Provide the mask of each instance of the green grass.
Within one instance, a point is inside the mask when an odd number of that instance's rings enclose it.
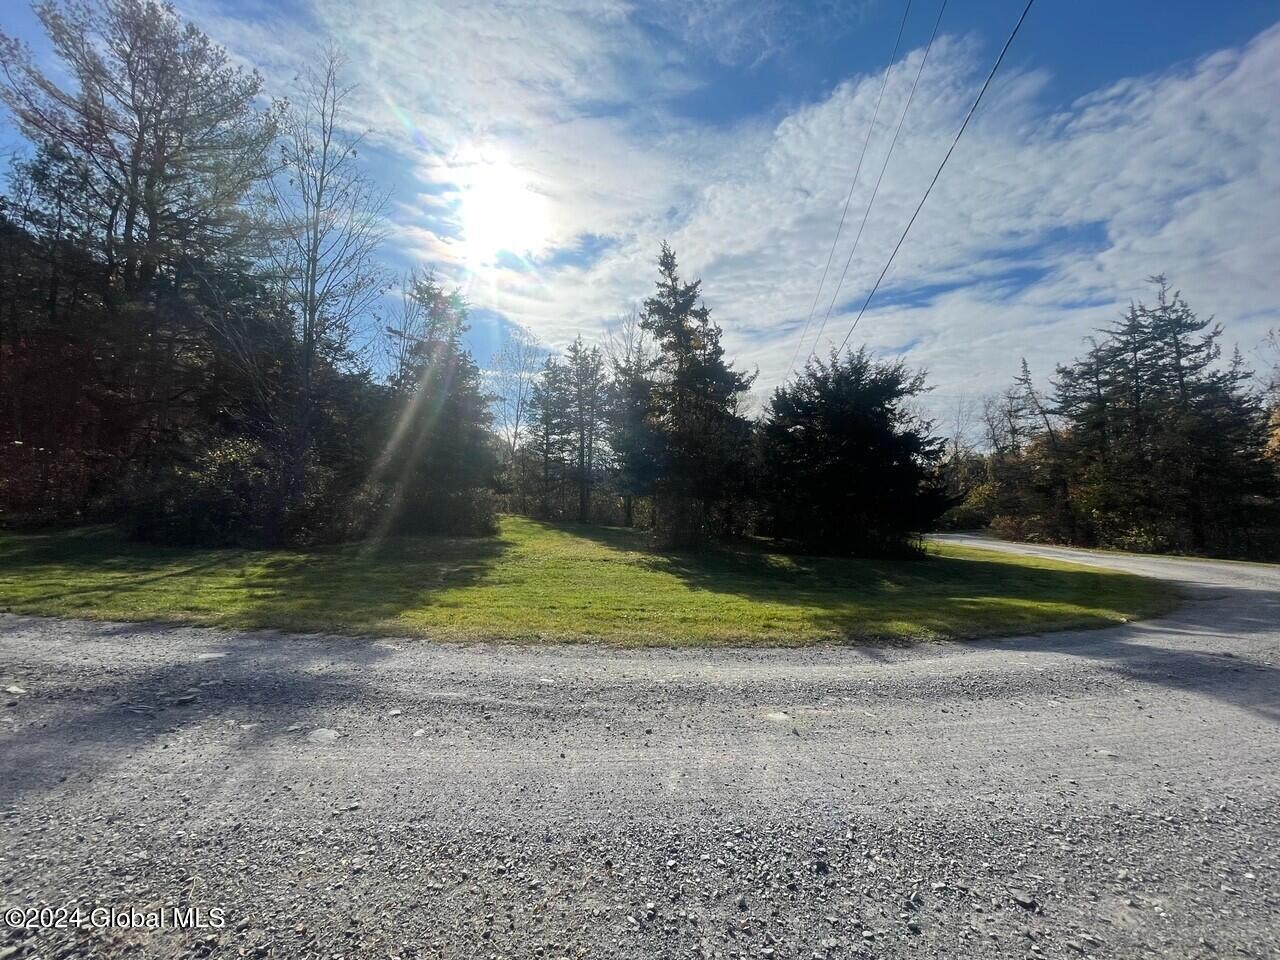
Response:
[[[543,523],[507,516],[496,538],[394,539],[378,546],[348,545],[303,552],[164,548],[124,542],[103,528],[40,534],[0,533],[0,608],[8,612],[121,620],[169,620],[224,626],[540,642],[598,639],[623,643],[701,644],[716,643],[794,644],[865,639],[949,639],[1109,624],[1165,612],[1177,604],[1175,592],[1155,581],[1086,567],[944,544],[931,546],[929,558],[912,561],[868,561],[781,555],[750,547],[687,556],[649,551],[642,536],[624,529]]]

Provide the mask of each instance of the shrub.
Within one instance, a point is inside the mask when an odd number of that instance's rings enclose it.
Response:
[[[246,439],[226,439],[217,441],[189,462],[172,462],[152,482],[127,483],[124,499],[126,527],[133,536],[149,541],[178,544],[255,545],[278,539],[280,474],[275,461],[261,445]]]

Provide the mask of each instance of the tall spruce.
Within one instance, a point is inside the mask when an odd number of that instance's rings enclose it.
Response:
[[[658,258],[659,277],[655,294],[644,301],[641,325],[653,335],[657,353],[651,411],[657,478],[655,488],[659,510],[659,533],[668,546],[697,547],[732,521],[723,507],[731,507],[731,496],[740,492],[750,451],[750,426],[740,408],[754,378],[735,370],[725,361],[720,327],[713,322],[701,295],[700,281],[682,282],[674,253],[664,241]]]
[[[572,447],[573,435],[570,412],[571,394],[568,371],[563,361],[554,355],[545,359],[541,374],[532,388],[527,453],[533,462],[522,473],[533,480],[540,515],[545,518],[558,517],[561,511],[561,496],[565,485],[567,460]]]
[[[575,480],[578,494],[577,520],[585,523],[591,519],[591,496],[599,457],[607,410],[606,379],[603,354],[598,346],[587,346],[579,336],[571,343],[566,352],[565,367],[567,378],[567,414],[572,437]]]

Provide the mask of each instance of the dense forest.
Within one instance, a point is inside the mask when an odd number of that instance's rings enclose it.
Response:
[[[0,211],[0,521],[12,526],[113,521],[140,538],[165,542],[295,544],[406,534],[491,532],[497,512],[648,528],[662,546],[693,548],[723,537],[767,536],[806,551],[887,555],[913,553],[924,531],[987,524],[1006,536],[1070,543],[1241,556],[1275,556],[1280,548],[1280,412],[1238,356],[1222,359],[1221,332],[1157,277],[1153,305],[1134,304],[1040,391],[1025,364],[1013,387],[984,404],[981,437],[947,436],[922,412],[925,373],[858,351],[814,358],[754,410],[748,401],[755,375],[733,367],[698,282],[681,276],[675,253],[663,244],[649,295],[598,344],[578,339],[557,353],[516,327],[485,370],[467,350],[468,303],[430,266],[393,278],[381,261],[385,197],[362,169],[340,51],[323,49],[292,91],[272,91],[168,6],[144,0],[111,0],[95,8],[50,2],[37,8],[69,86],[40,69],[22,44],[0,34],[1,96],[30,149],[12,164]]]

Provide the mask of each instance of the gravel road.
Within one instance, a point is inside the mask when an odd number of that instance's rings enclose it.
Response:
[[[4,907],[130,908],[223,910],[225,925],[191,929],[0,930],[0,960],[16,957],[818,957],[1280,957],[1280,567],[1119,556],[1005,545],[1000,548],[1069,557],[1180,582],[1188,600],[1173,616],[1119,628],[957,644],[680,651],[459,645],[0,617],[0,875]]]

